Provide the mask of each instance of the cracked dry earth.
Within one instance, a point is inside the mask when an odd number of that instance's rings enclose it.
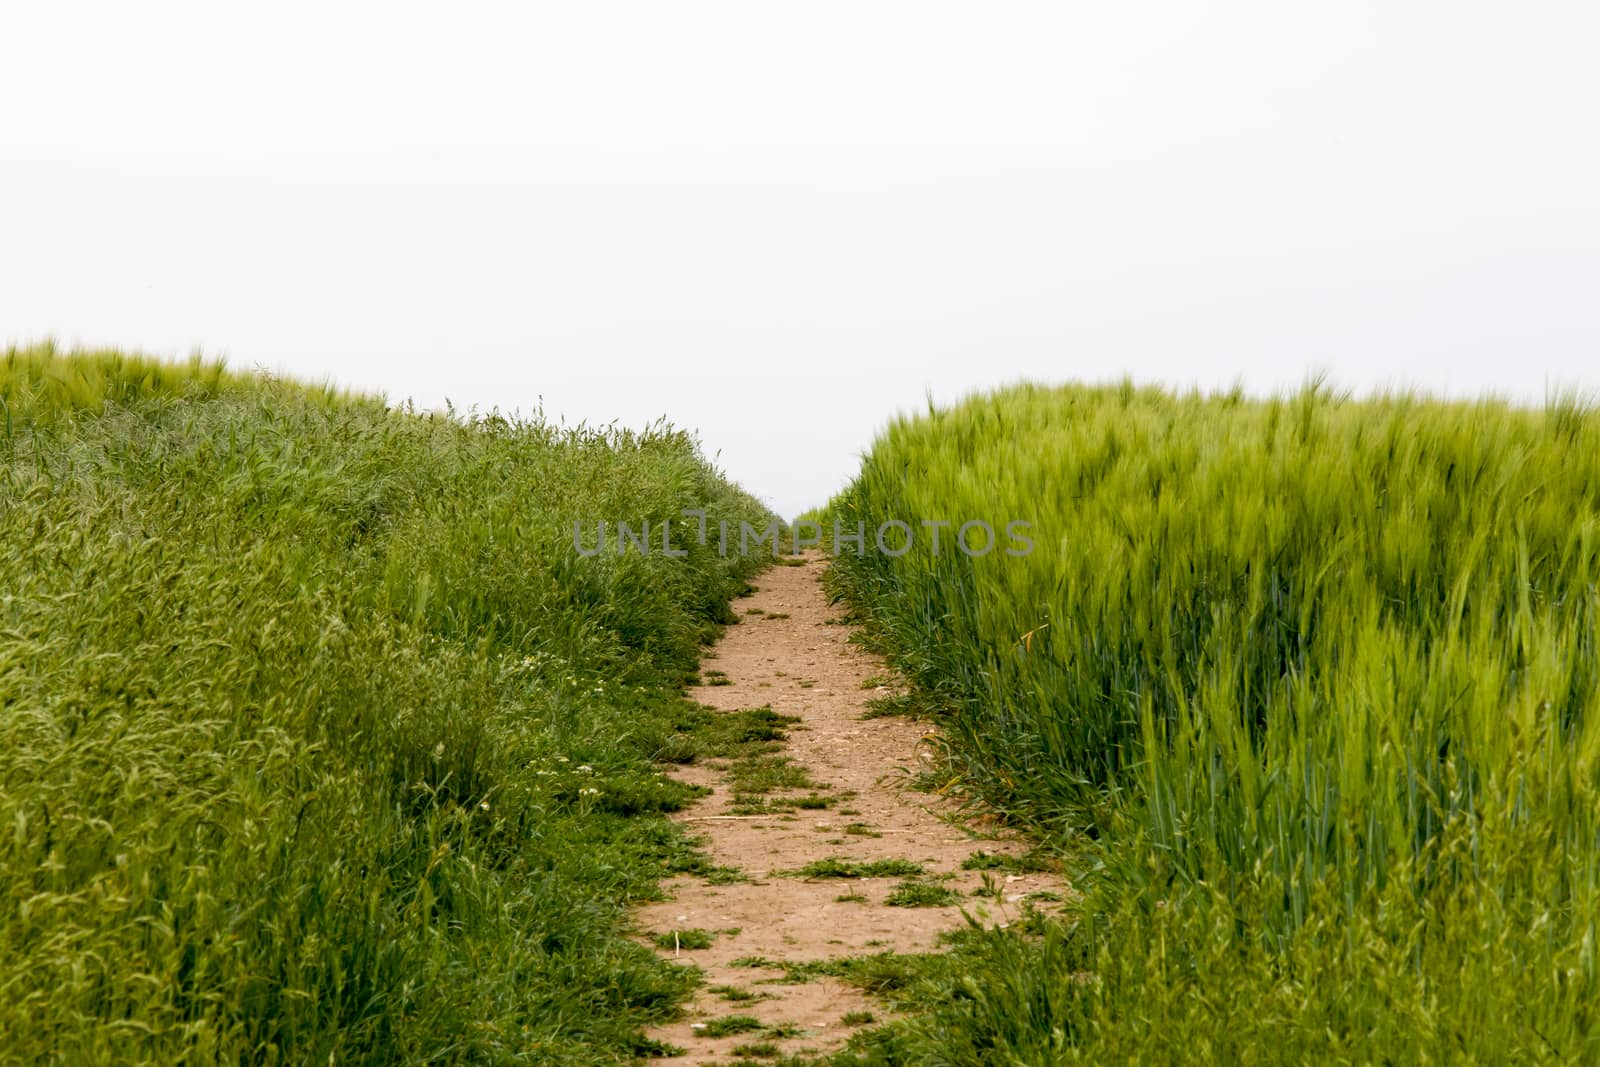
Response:
[[[787,983],[783,967],[749,966],[751,958],[790,964],[884,952],[911,953],[935,950],[941,933],[964,926],[963,909],[986,924],[1005,924],[1022,916],[1028,894],[1068,892],[1056,874],[963,871],[962,864],[976,851],[1016,856],[1027,846],[956,818],[954,805],[910,788],[912,774],[928,765],[924,726],[902,717],[863,718],[869,700],[886,695],[883,661],[847,641],[852,628],[839,624],[820,584],[827,557],[812,551],[800,565],[776,565],[757,578],[757,592],[733,603],[742,617],[707,655],[701,672],[718,683],[690,689],[689,697],[722,712],[761,707],[799,718],[780,753],[800,765],[821,788],[777,790],[766,796],[772,812],[736,814],[725,762],[710,760],[674,768],[674,777],[713,790],[676,817],[691,826],[716,865],[742,871],[746,881],[717,885],[700,876],[678,876],[663,884],[669,899],[640,908],[637,919],[645,940],[690,930],[715,931],[709,947],[656,947],[675,962],[700,967],[705,979],[682,1020],[650,1030],[651,1037],[689,1051],[666,1062],[689,1065],[740,1062],[741,1045],[774,1045],[785,1055],[820,1055],[839,1049],[869,1011],[877,1022],[888,1017],[884,1005],[832,977]],[[906,879],[898,877],[810,878],[787,872],[827,859],[913,861],[925,870],[913,881],[954,891],[956,902],[937,906],[895,906],[885,901]],[[762,1028],[721,1035],[718,1021],[731,1016],[754,1017]],[[829,798],[827,809],[787,809],[782,800],[815,795]],[[758,998],[729,999],[727,986]]]

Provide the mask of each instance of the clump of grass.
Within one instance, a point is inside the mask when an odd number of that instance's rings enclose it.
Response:
[[[874,1013],[867,1011],[853,1011],[844,1014],[840,1020],[841,1024],[848,1027],[855,1027],[869,1025],[877,1021]]]
[[[848,835],[870,838],[880,838],[884,835],[865,823],[856,822],[845,825],[843,832]]]
[[[649,747],[653,760],[665,763],[693,763],[703,759],[736,759],[770,754],[781,750],[788,728],[800,719],[775,713],[768,707],[726,712],[684,702],[669,724],[664,724],[651,730],[644,724],[639,724],[640,743]]]
[[[729,810],[734,814],[767,814],[789,812],[797,810],[823,810],[854,795],[850,792],[823,794],[814,791],[830,789],[828,784],[814,781],[805,767],[784,756],[766,755],[742,758],[727,767],[733,803]],[[800,790],[813,790],[802,796],[771,796],[774,792]]]
[[[687,1054],[689,1049],[650,1037],[639,1037],[634,1043],[632,1053],[637,1056],[664,1057],[679,1057]]]
[[[737,986],[724,984],[709,987],[707,991],[732,1003],[748,1003],[768,999],[770,995],[757,993]]]
[[[775,1058],[781,1055],[781,1048],[773,1042],[755,1042],[737,1045],[730,1050],[730,1054],[736,1058]]]
[[[835,902],[842,903],[867,903],[870,898],[858,892],[851,892],[838,895],[834,898]]]
[[[860,717],[867,720],[893,716],[917,717],[917,701],[911,694],[894,694],[868,700],[865,705],[866,709]]]
[[[921,875],[924,871],[922,864],[902,859],[890,859],[870,861],[861,861],[835,857],[831,857],[811,862],[788,874],[806,878],[833,878],[850,879],[880,877],[895,877]]]
[[[662,872],[669,875],[680,874],[692,875],[703,879],[709,885],[728,885],[749,882],[749,876],[739,868],[714,864],[707,854],[692,846],[705,843],[699,839],[686,840],[679,838],[677,845],[664,860]]]
[[[765,1025],[752,1016],[735,1014],[714,1019],[706,1023],[697,1031],[700,1036],[718,1038],[744,1033],[760,1031],[766,1029]]]
[[[729,966],[737,968],[754,969],[782,969],[784,964],[771,958],[762,956],[747,956],[737,958],[729,962]]]
[[[814,789],[823,787],[812,780],[806,768],[787,757],[777,756],[746,757],[730,768],[729,783],[736,794],[757,795],[784,789]]]
[[[961,869],[973,871],[1000,870],[1009,873],[1027,873],[1049,871],[1052,865],[1044,856],[1035,851],[1031,851],[1021,856],[1013,856],[1001,853],[991,853],[981,850],[977,850],[961,863]]]
[[[931,882],[916,880],[907,880],[899,883],[885,899],[885,905],[896,907],[941,907],[960,902],[960,894],[944,886]]]
[[[659,948],[673,950],[697,950],[711,948],[716,936],[717,932],[696,928],[684,930],[668,931],[657,934],[652,940]]]

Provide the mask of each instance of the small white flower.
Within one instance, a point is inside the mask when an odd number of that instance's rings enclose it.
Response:
[[[585,764],[577,766],[575,769],[578,773],[587,774],[591,774],[594,770],[592,766]]]

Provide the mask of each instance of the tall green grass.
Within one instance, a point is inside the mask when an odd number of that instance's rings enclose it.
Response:
[[[651,895],[662,872],[695,859],[661,814],[685,802],[685,791],[651,769],[682,723],[678,687],[753,565],[698,546],[679,510],[702,505],[716,518],[764,523],[766,510],[713,471],[684,433],[565,430],[536,421],[417,414],[327,389],[230,373],[213,364],[166,365],[113,353],[64,354],[36,347],[0,355],[0,1062],[64,1063],[625,1063],[642,1047],[639,1026],[672,1010],[690,979],[623,937],[627,902]],[[677,519],[688,558],[579,556],[571,548],[573,519]]]
[[[1358,402],[1316,386],[1272,401],[1123,387],[1013,388],[891,425],[828,517],[873,528],[886,520],[1031,520],[1037,548],[1027,558],[917,549],[899,558],[844,549],[834,573],[838,587],[871,617],[878,642],[940,707],[951,759],[974,793],[1079,856],[1085,900],[1071,929],[1040,943],[1001,943],[974,988],[896,1038],[904,1062],[1025,1062],[1141,1058],[1275,1062],[1564,1061],[1600,1059],[1596,939],[1600,892],[1600,417],[1571,395],[1538,410],[1395,395]]]

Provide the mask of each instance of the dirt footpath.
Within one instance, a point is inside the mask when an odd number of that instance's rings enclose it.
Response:
[[[821,1053],[837,1049],[866,1018],[885,1019],[885,1006],[830,977],[786,984],[782,967],[751,964],[816,961],[888,951],[905,953],[935,950],[940,933],[964,925],[963,910],[987,924],[1004,924],[1020,916],[1028,894],[1067,892],[1055,874],[962,869],[976,851],[1018,857],[1024,846],[953,821],[953,808],[931,793],[908,788],[912,776],[931,764],[923,742],[927,726],[900,716],[868,718],[868,700],[892,694],[883,661],[848,642],[852,628],[837,623],[841,608],[829,604],[820,583],[827,557],[812,552],[800,566],[777,565],[756,579],[757,593],[733,602],[743,621],[729,629],[701,665],[706,685],[689,690],[690,698],[723,712],[762,707],[797,718],[782,752],[813,780],[806,787],[771,790],[753,807],[749,795],[736,807],[728,763],[711,760],[676,768],[673,776],[714,790],[677,817],[702,837],[715,864],[740,871],[749,880],[722,885],[701,877],[677,877],[664,884],[671,899],[642,908],[637,919],[651,941],[665,934],[664,956],[702,968],[706,979],[684,1020],[652,1031],[651,1036],[690,1051],[663,1064],[733,1063],[739,1052]],[[845,861],[855,869],[831,863],[833,875],[872,871],[874,861],[908,861],[921,869],[882,876],[847,877],[788,874],[822,861]],[[686,947],[672,935],[688,930],[712,933],[709,947]]]

